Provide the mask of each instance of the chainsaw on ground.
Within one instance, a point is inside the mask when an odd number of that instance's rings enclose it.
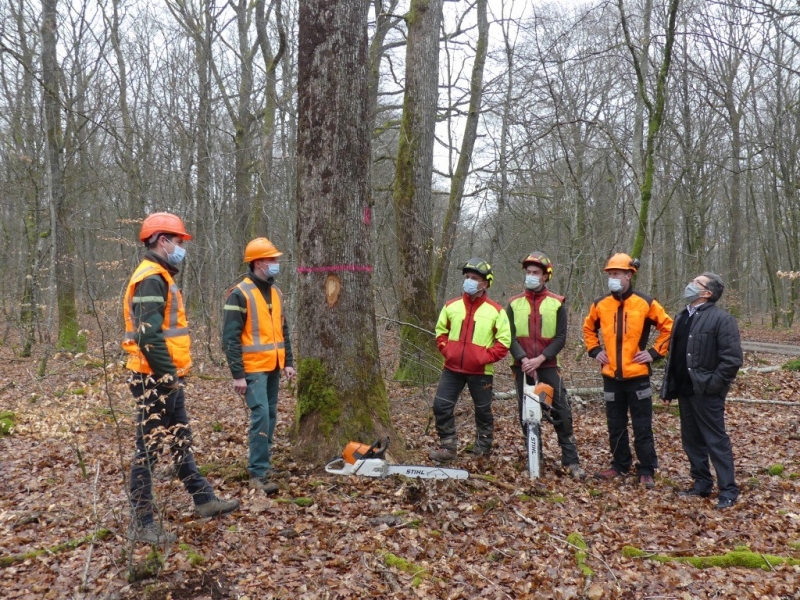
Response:
[[[543,460],[543,454],[541,438],[541,422],[544,413],[546,420],[550,415],[554,393],[553,387],[547,384],[538,382],[530,376],[523,374],[523,388],[522,421],[527,431],[528,467],[530,479],[539,479],[541,472],[541,464]]]
[[[389,437],[375,441],[372,445],[351,441],[347,444],[342,455],[328,462],[325,468],[326,472],[335,475],[357,475],[371,477],[386,477],[392,475],[401,475],[412,478],[431,479],[467,479],[469,474],[466,470],[431,466],[403,465],[389,464],[385,458],[385,453],[388,447]]]

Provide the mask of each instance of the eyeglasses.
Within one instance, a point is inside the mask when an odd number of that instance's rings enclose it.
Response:
[[[700,281],[699,281],[696,279],[691,282],[703,288],[704,290],[709,291],[710,291],[708,287]]]

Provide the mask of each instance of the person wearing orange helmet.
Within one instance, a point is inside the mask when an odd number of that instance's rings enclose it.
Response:
[[[130,493],[133,515],[128,532],[129,539],[154,544],[175,542],[176,536],[155,520],[152,487],[152,474],[163,440],[168,439],[176,473],[194,502],[196,515],[207,517],[230,513],[239,507],[238,501],[217,499],[210,483],[198,471],[191,448],[192,435],[186,410],[183,381],[191,366],[190,337],[183,299],[174,279],[185,254],[184,243],[191,238],[180,218],[170,213],[161,212],[149,215],[143,222],[139,236],[146,249],[143,260],[133,273],[125,293],[123,307],[125,326],[123,348],[128,354],[127,367],[131,372],[129,386],[137,404],[136,451],[131,470]]]
[[[666,356],[673,320],[655,298],[632,289],[632,278],[639,266],[639,261],[623,253],[616,253],[609,259],[604,269],[608,276],[609,292],[592,303],[583,324],[584,340],[588,355],[601,364],[609,439],[612,456],[611,467],[596,474],[595,478],[609,480],[625,475],[633,464],[628,432],[628,415],[629,411],[634,435],[634,446],[638,462],[635,468],[640,482],[648,489],[655,487],[654,475],[658,465],[652,426],[652,392],[650,384],[651,361]],[[659,334],[649,351],[647,346],[651,331],[655,327]]]
[[[523,414],[523,380],[525,376],[533,377],[553,387],[552,421],[554,425],[561,450],[561,462],[570,476],[576,479],[584,479],[586,475],[580,465],[572,422],[572,413],[560,373],[559,354],[565,345],[567,334],[567,313],[564,297],[551,292],[547,286],[554,273],[552,261],[542,252],[535,251],[523,258],[522,265],[525,275],[525,292],[512,297],[506,309],[511,327],[512,339],[510,351],[513,358],[512,371],[515,376],[520,422]],[[522,424],[525,435],[527,440],[527,427]]]
[[[277,404],[281,369],[289,381],[295,376],[292,349],[282,294],[274,281],[280,270],[278,259],[282,254],[266,237],[260,237],[249,242],[245,248],[244,259],[249,271],[242,281],[230,291],[224,307],[223,346],[233,379],[234,391],[243,395],[251,413],[248,467],[251,487],[272,495],[280,489],[272,479],[278,474],[271,463],[271,450],[277,417]]]

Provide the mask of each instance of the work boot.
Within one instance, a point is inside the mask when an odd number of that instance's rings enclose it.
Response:
[[[678,497],[685,498],[697,497],[706,498],[711,495],[711,491],[705,491],[698,489],[692,486],[691,488],[684,490],[678,492]]]
[[[491,456],[492,452],[492,448],[488,446],[488,448],[480,446],[476,444],[469,451],[472,456],[476,458],[487,457]]]
[[[195,505],[194,510],[195,514],[202,517],[209,517],[225,515],[239,509],[239,501],[234,499],[232,500],[223,500],[215,497],[213,500],[199,505]]]
[[[142,525],[131,521],[128,528],[127,536],[130,541],[134,541],[152,544],[153,545],[174,543],[178,538],[175,534],[164,530],[161,524],[154,521],[146,525]]]
[[[594,474],[594,478],[600,480],[610,480],[621,477],[624,475],[614,468],[610,468],[605,470],[598,472]]]
[[[263,491],[265,494],[270,495],[279,492],[279,486],[269,480],[269,475],[265,474],[264,476],[258,477],[251,477],[249,484],[251,488]]]
[[[430,459],[436,462],[449,462],[457,459],[457,452],[455,448],[442,446],[435,450],[432,450],[429,454]]]
[[[655,482],[653,476],[647,474],[639,475],[639,483],[643,484],[646,489],[653,489],[655,486]]]
[[[570,477],[577,480],[582,480],[586,479],[586,473],[579,464],[575,463],[574,464],[566,465],[565,468]]]

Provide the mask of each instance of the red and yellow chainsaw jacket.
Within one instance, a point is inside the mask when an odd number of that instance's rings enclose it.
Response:
[[[508,352],[511,342],[511,332],[507,314],[500,305],[489,299],[485,293],[473,301],[468,294],[449,300],[441,310],[436,326],[437,346],[445,359],[445,368],[458,373],[492,375],[494,362],[502,359]]]
[[[511,327],[512,337],[519,345],[525,355],[518,355],[519,350],[512,340],[511,350],[514,357],[514,365],[519,367],[522,357],[533,358],[544,354],[545,359],[540,368],[553,368],[558,366],[558,354],[565,346],[567,330],[567,314],[564,305],[565,298],[554,293],[545,287],[539,292],[528,290],[511,298],[507,311]]]
[[[121,347],[128,352],[127,368],[138,373],[153,374],[158,380],[166,374],[182,377],[188,373],[191,363],[189,330],[182,295],[172,277],[178,270],[170,270],[154,253],[148,253],[132,275],[124,297],[123,309],[125,324],[125,337]]]
[[[672,319],[655,299],[630,288],[620,296],[609,293],[594,301],[583,324],[584,341],[589,355],[594,359],[605,348],[609,361],[602,369],[602,375],[608,378],[619,380],[650,376],[650,363],[634,363],[633,358],[638,351],[646,349],[653,326],[660,332],[649,352],[654,359],[662,357],[666,354],[672,327]],[[602,333],[602,345],[598,334]]]
[[[283,296],[279,289],[271,283],[261,282],[260,287],[249,275],[232,289],[224,308],[226,315],[223,343],[233,375],[237,377],[240,365],[245,374],[269,372],[286,367],[285,317],[283,311]],[[234,312],[245,318],[227,318],[229,312],[235,317]]]

